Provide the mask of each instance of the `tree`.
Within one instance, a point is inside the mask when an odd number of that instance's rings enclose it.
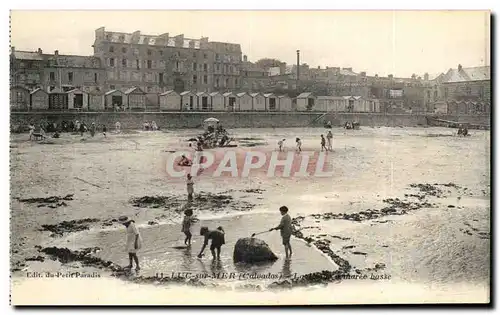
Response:
[[[254,63],[257,67],[258,65],[258,67],[266,70],[272,67],[279,67],[282,63],[280,60],[271,58],[263,58]]]

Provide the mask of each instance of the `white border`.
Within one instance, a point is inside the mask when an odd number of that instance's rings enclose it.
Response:
[[[136,9],[207,9],[211,10],[222,9],[261,9],[272,10],[285,9],[289,10],[312,9],[342,9],[346,10],[367,9],[375,10],[392,9],[413,9],[424,10],[457,9],[470,10],[491,9],[496,12],[500,2],[483,0],[438,2],[434,0],[421,0],[417,2],[380,0],[376,1],[356,1],[352,0],[332,3],[318,0],[298,1],[291,0],[285,1],[270,1],[258,0],[237,2],[233,1],[185,1],[174,3],[168,0],[168,5],[162,2],[123,0],[115,3],[92,0],[87,0],[84,5],[77,2],[57,1],[33,1],[1,1],[2,10],[1,15],[3,28],[1,30],[2,42],[6,44],[1,51],[3,55],[4,69],[8,70],[8,51],[7,46],[9,42],[9,9],[53,9]],[[2,238],[4,253],[1,260],[2,264],[2,305],[8,313],[13,312],[8,300],[10,288],[9,277],[9,203],[9,153],[7,149],[9,144],[9,108],[8,71],[3,71],[1,88],[4,99],[1,108],[2,112],[0,126],[1,130],[0,135],[2,151],[1,175],[2,185],[0,190],[1,196],[0,200],[5,204],[2,209],[3,221]],[[260,313],[275,313],[278,309],[271,310],[256,310]],[[101,310],[90,310],[94,313],[105,313]],[[438,311],[421,310],[427,314]],[[108,311],[109,312],[122,313],[123,310]],[[66,314],[71,314],[73,310],[65,310]],[[206,310],[198,311],[191,310],[188,312],[206,312]],[[498,38],[495,32],[492,41]],[[361,312],[359,310],[353,310],[349,313]],[[500,110],[496,109],[496,119]],[[343,310],[333,310],[337,313]],[[172,310],[166,310],[170,312],[177,312]],[[494,267],[498,267],[497,262]],[[495,268],[497,273],[499,268]]]

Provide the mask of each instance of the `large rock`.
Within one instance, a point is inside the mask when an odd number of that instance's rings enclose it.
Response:
[[[268,262],[276,261],[278,258],[272,251],[268,245],[262,240],[254,238],[242,238],[237,241],[234,249],[233,258],[234,262],[238,263],[239,262],[249,263]]]

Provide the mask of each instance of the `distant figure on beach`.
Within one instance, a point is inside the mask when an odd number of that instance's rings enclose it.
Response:
[[[35,130],[35,126],[33,124],[29,124],[29,140],[31,141]]]
[[[296,138],[297,151],[300,152],[301,152],[301,147],[302,143],[300,139],[298,138]]]
[[[106,125],[103,124],[102,131],[104,137],[106,138],[106,135],[107,129]]]
[[[191,160],[184,155],[183,156],[182,154],[181,159],[178,163],[179,166],[191,166],[192,164]]]
[[[158,127],[155,121],[152,121],[151,126],[151,127],[153,131],[157,131],[158,129]]]
[[[204,243],[197,258],[202,258],[205,249],[210,239],[212,240],[210,248],[214,260],[216,259],[220,260],[221,246],[225,244],[225,234],[223,228],[219,226],[216,230],[209,230],[208,227],[201,227],[200,231],[200,235],[204,237]]]
[[[80,130],[80,134],[82,137],[85,131],[85,126],[82,122],[80,125],[79,132]]]
[[[327,136],[328,150],[331,151],[333,150],[332,145],[332,143],[333,135],[331,131],[328,131]]]
[[[194,221],[192,209],[188,209],[184,211],[184,216],[185,214],[182,224],[182,230],[181,230],[185,235],[186,237],[184,242],[186,246],[191,246],[191,241],[192,235],[191,230],[191,226]]]
[[[80,123],[77,119],[74,126],[74,131],[76,132],[80,131],[81,124]]]
[[[326,147],[326,141],[323,135],[321,135],[321,150],[322,152],[324,148],[327,152],[329,150]]]
[[[133,261],[135,261],[137,271],[140,270],[139,261],[137,254],[137,252],[142,246],[142,239],[140,234],[133,220],[126,216],[122,216],[117,220],[126,227],[127,238],[126,239],[126,250],[129,256],[129,265],[124,268],[132,269]]]
[[[288,213],[288,208],[285,206],[281,206],[279,210],[282,216],[280,223],[277,227],[272,228],[268,231],[279,230],[280,230],[283,243],[283,244],[285,248],[286,258],[287,258],[291,257],[292,253],[292,249],[290,244],[290,240],[292,232],[292,223],[290,215]]]
[[[281,139],[283,140],[278,141],[279,151],[282,152],[283,150],[283,146],[286,139]]]
[[[186,181],[188,197],[188,201],[192,201],[193,200],[194,186],[194,182],[192,178],[191,174],[187,174],[187,181]]]
[[[118,120],[115,124],[115,130],[118,134],[121,130],[121,124]]]
[[[91,137],[94,137],[96,131],[96,127],[95,122],[92,122],[92,123],[90,127],[90,131]]]
[[[59,138],[60,136],[60,134],[58,130],[56,130],[52,137],[55,138]]]

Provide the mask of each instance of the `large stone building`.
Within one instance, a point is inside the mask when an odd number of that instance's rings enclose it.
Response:
[[[95,31],[94,55],[100,59],[106,70],[107,78],[106,89],[124,88],[136,86],[148,93],[155,93],[173,90],[180,92],[187,90],[210,92],[217,90],[239,89],[241,84],[240,66],[241,62],[241,48],[239,44],[216,42],[209,42],[208,38],[194,39],[185,38],[184,35],[170,36],[168,32],[160,35],[143,35],[138,31],[131,33],[110,32],[101,27]]]
[[[101,89],[104,85],[106,80],[105,71],[99,59],[92,56],[61,55],[56,51],[52,54],[44,54],[40,48],[36,52],[20,51],[16,51],[13,46],[11,49],[11,85],[21,85],[31,90],[40,88],[48,92],[56,89],[65,92],[74,89],[79,89],[88,92]]]

